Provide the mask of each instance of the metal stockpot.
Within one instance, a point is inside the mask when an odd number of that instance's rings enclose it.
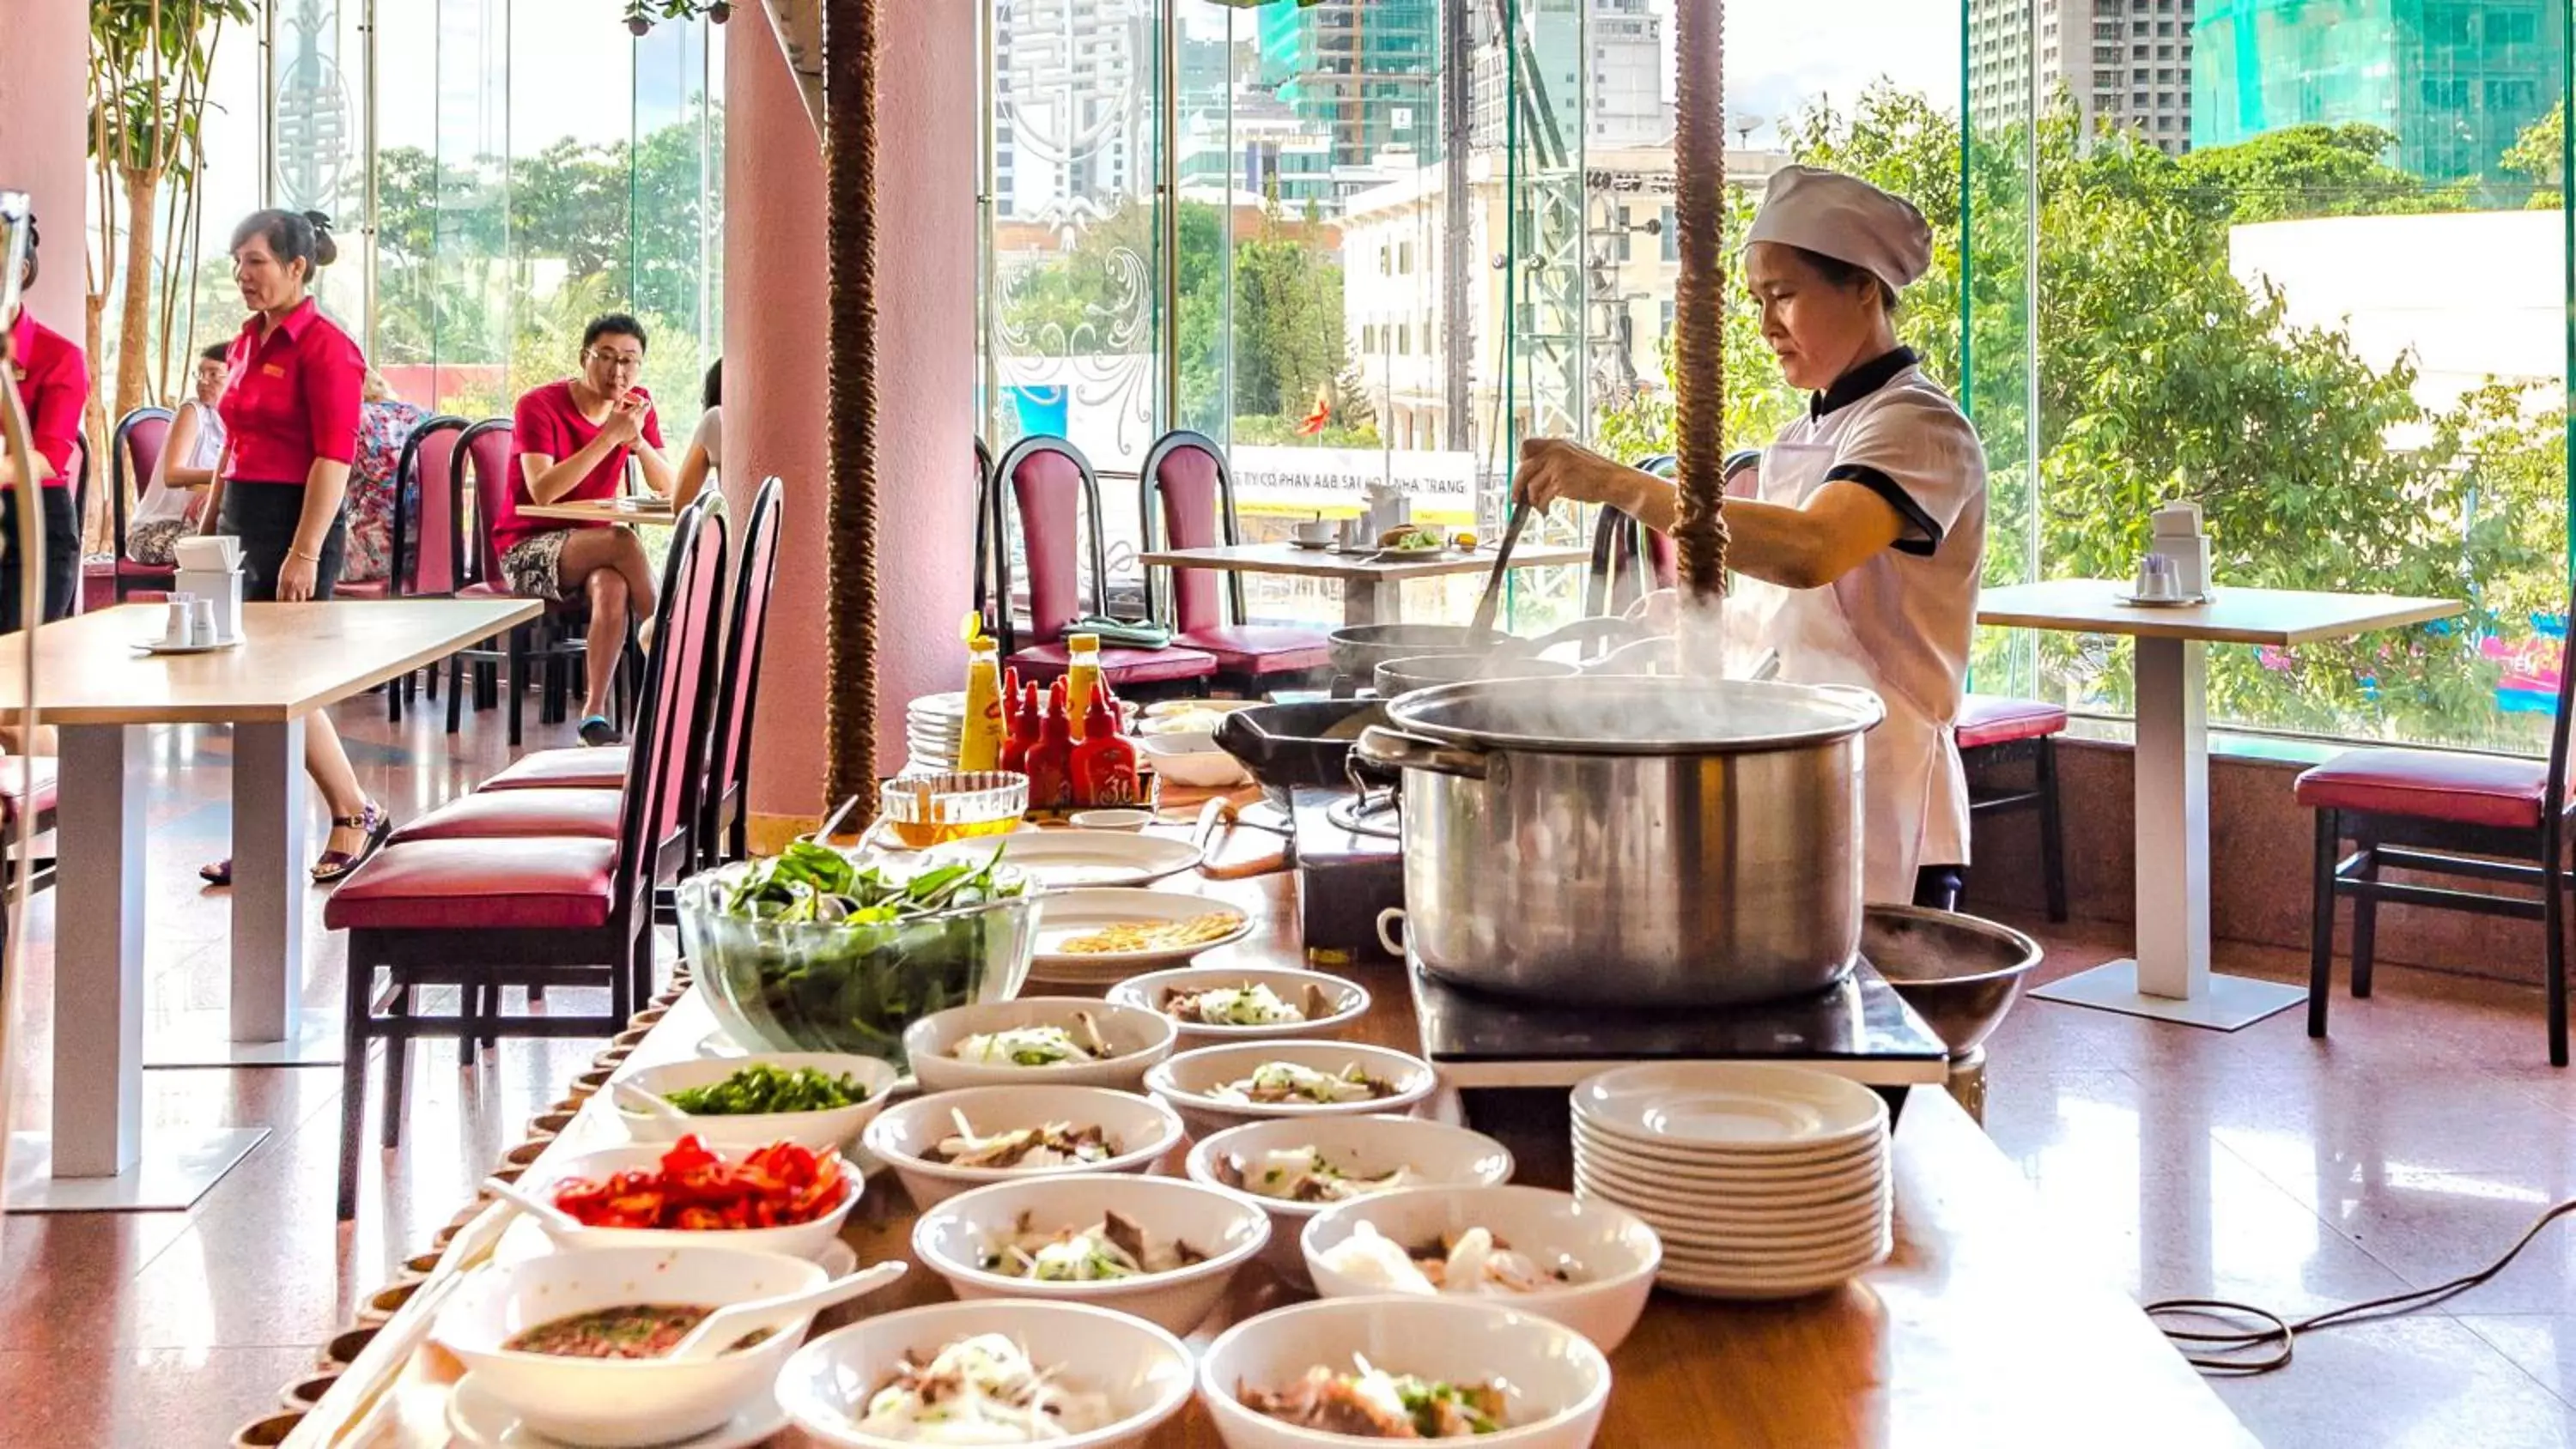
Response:
[[[1402,772],[1408,944],[1427,971],[1474,988],[1571,1004],[1715,1007],[1812,993],[1841,979],[1855,959],[1862,925],[1861,738],[1885,713],[1876,697],[1861,689],[1628,675],[1458,683],[1405,696],[1388,705],[1389,726],[1366,730],[1354,751],[1355,767]]]

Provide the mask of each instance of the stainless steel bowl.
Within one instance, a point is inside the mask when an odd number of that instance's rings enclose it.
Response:
[[[1956,1059],[1978,1048],[2007,1015],[2027,976],[2044,958],[2037,941],[2014,929],[1977,917],[1913,906],[1871,905],[1864,909],[1860,952],[1940,1036]]]
[[[1528,657],[1500,657],[1470,654],[1421,655],[1378,663],[1371,682],[1380,698],[1389,699],[1417,690],[1473,680],[1554,677],[1570,677],[1580,672],[1575,665]]]

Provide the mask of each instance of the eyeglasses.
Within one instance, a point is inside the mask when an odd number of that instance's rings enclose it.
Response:
[[[585,355],[591,361],[606,367],[622,371],[640,371],[645,363],[642,354],[629,354],[593,349]]]

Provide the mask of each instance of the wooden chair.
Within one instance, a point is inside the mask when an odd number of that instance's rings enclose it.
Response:
[[[978,435],[974,440],[975,494],[975,554],[973,604],[986,632],[999,639],[1000,626],[990,594],[993,581],[991,523],[993,506],[994,458],[986,441]],[[1009,613],[1009,601],[1003,599],[1001,613]]]
[[[398,460],[386,590],[389,597],[453,597],[458,587],[452,479],[457,442],[469,425],[468,419],[453,415],[434,415],[422,421],[406,439]],[[387,685],[389,719],[397,724],[425,675],[433,702],[437,697],[439,670],[435,665]]]
[[[2576,674],[2569,649],[2562,646],[2556,708],[2546,760],[2408,749],[2368,749],[2343,752],[2297,777],[2296,800],[2316,813],[2308,1035],[2327,1034],[2337,897],[2353,899],[2351,990],[2356,999],[2370,996],[2377,909],[2384,902],[2542,921],[2550,1064],[2568,1065],[2567,908],[2571,877],[2565,857],[2569,800],[2567,785],[2571,704],[2576,704]],[[2536,888],[2536,897],[2381,880],[2387,869]],[[2352,855],[2340,855],[2344,839],[2355,842]]]
[[[176,566],[140,564],[127,556],[129,521],[136,488],[147,487],[156,473],[175,420],[172,409],[143,406],[118,421],[111,438],[111,520],[114,557],[113,598],[121,604],[137,593],[166,593],[175,586]]]
[[[1087,560],[1090,576],[1090,614],[1107,613],[1107,569],[1097,477],[1086,457],[1062,437],[1033,436],[1014,444],[1001,458],[989,496],[997,640],[1003,656],[1025,679],[1043,684],[1062,676],[1070,664],[1064,637],[1083,614],[1081,574]],[[1104,677],[1118,688],[1207,679],[1217,672],[1217,659],[1202,650],[1176,645],[1159,650],[1106,646],[1100,651]],[[1030,643],[1021,644],[1013,606],[1010,559],[1013,515],[1022,526],[1030,581]]]
[[[494,417],[472,424],[457,438],[450,474],[452,555],[459,565],[459,597],[514,597],[502,575],[491,529],[516,481],[510,477],[513,425],[509,419]],[[484,684],[494,670],[504,670],[508,700],[508,744],[515,749],[523,743],[523,710],[527,668],[533,663],[545,672],[546,695],[540,722],[559,723],[564,711],[565,670],[587,653],[577,622],[580,607],[568,601],[549,600],[540,620],[511,628],[496,644],[492,642],[451,655],[448,664],[448,733],[460,729],[461,701],[458,692],[466,665],[476,666],[478,709],[486,698]]]
[[[349,931],[338,1209],[343,1221],[354,1215],[370,1041],[388,1039],[381,1142],[398,1145],[408,1044],[417,1036],[454,1036],[463,1056],[494,1035],[557,1037],[614,1034],[650,990],[653,888],[689,866],[693,793],[688,782],[710,702],[727,537],[721,513],[695,503],[677,520],[657,611],[657,645],[612,838],[413,834],[381,851],[338,887],[325,907],[326,928]],[[556,985],[608,986],[610,1006],[606,1014],[503,1017],[493,1005],[502,987]],[[416,992],[440,984],[459,987],[456,1015],[430,1018],[415,1013]]]
[[[2053,923],[2068,920],[2055,740],[2068,726],[2068,712],[2062,707],[2035,700],[1968,694],[1955,725],[1955,740],[1970,780],[1970,819],[2027,810],[2036,813],[2040,839],[2040,858],[2047,915]],[[1996,783],[1995,776],[2013,774],[2026,762],[2029,784]]]
[[[1148,571],[1148,612],[1175,628],[1175,643],[1213,655],[1219,673],[1255,683],[1269,677],[1327,669],[1330,664],[1330,639],[1319,630],[1251,624],[1241,575],[1198,568]],[[1241,535],[1230,469],[1218,444],[1199,433],[1176,429],[1150,448],[1140,469],[1139,519],[1146,551],[1157,549],[1164,537],[1174,549],[1240,544]],[[1157,573],[1169,575],[1168,590],[1157,590]]]

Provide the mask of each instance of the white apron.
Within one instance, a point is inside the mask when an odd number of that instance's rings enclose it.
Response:
[[[1863,749],[1863,900],[1873,903],[1911,904],[1920,864],[1965,864],[1968,826],[1966,783],[1948,720],[1934,719],[1921,701],[1893,684],[1877,666],[1844,611],[1839,584],[1810,589],[1786,588],[1738,574],[1726,607],[1730,673],[1739,672],[1768,649],[1780,656],[1779,678],[1792,683],[1854,685],[1873,691],[1884,703],[1886,719],[1865,738]],[[1776,443],[1764,452],[1757,496],[1764,502],[1795,509],[1823,484],[1837,450],[1825,444]]]

